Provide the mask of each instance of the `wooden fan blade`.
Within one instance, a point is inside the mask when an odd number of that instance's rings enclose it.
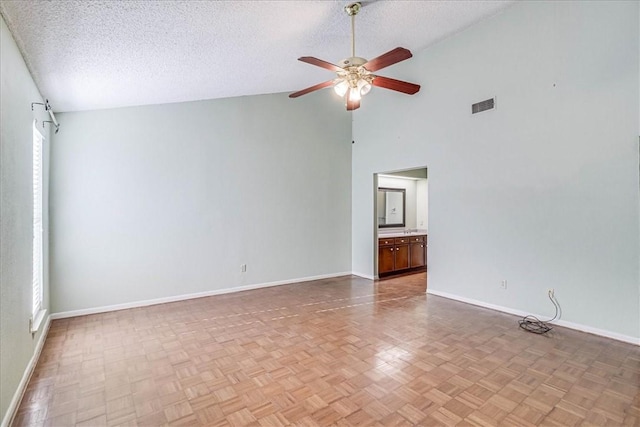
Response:
[[[420,90],[420,85],[415,84],[390,78],[386,77],[378,76],[374,76],[372,83],[373,86],[375,86],[400,92],[407,94],[412,95],[416,93]]]
[[[291,94],[288,96],[291,98],[296,98],[314,91],[328,87],[333,85],[334,81],[332,80],[328,80],[330,81],[323,82],[299,91]]]
[[[398,47],[373,59],[364,64],[363,67],[369,71],[374,72],[384,68],[412,57],[412,53],[407,49],[400,47]]]
[[[330,70],[335,72],[344,70],[343,69],[343,68],[337,66],[326,61],[313,57],[301,57],[297,59],[303,62]]]
[[[352,100],[348,98],[347,99],[346,107],[347,111],[352,111],[359,108],[360,106],[360,100]]]

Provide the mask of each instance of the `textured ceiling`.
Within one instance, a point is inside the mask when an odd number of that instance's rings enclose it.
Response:
[[[347,1],[127,1],[0,0],[0,11],[17,41],[39,89],[57,112],[164,103],[280,92],[295,91],[332,78],[331,72],[296,61],[299,56],[313,56],[335,63],[350,55],[350,19],[342,9]],[[356,18],[356,55],[370,59],[398,46],[408,48],[414,53],[507,7],[511,1],[363,1],[363,8]],[[394,77],[391,71],[384,74]]]

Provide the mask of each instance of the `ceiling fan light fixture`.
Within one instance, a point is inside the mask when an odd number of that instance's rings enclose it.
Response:
[[[346,93],[349,88],[349,84],[347,80],[343,79],[339,80],[339,82],[338,80],[334,86],[334,90],[337,95],[341,97],[343,97]]]
[[[361,99],[361,94],[357,87],[353,88],[351,88],[349,92],[349,100],[354,101],[360,101]]]
[[[369,93],[372,87],[370,83],[366,80],[364,79],[360,79],[357,84],[357,89],[360,95],[363,96]]]

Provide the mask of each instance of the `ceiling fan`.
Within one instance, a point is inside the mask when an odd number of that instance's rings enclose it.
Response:
[[[326,87],[333,86],[335,92],[340,96],[345,98],[347,111],[351,111],[359,108],[362,96],[367,94],[373,86],[384,88],[412,95],[420,91],[420,85],[376,75],[372,73],[412,57],[411,52],[407,49],[398,47],[371,60],[355,56],[355,17],[362,7],[361,3],[357,2],[345,6],[346,13],[351,17],[352,31],[352,56],[340,62],[341,67],[317,58],[307,56],[298,58],[298,60],[304,62],[336,72],[337,78],[312,86],[289,95],[290,98],[295,98]]]

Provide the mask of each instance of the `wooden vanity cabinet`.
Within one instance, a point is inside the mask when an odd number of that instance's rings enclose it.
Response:
[[[378,248],[378,275],[383,276],[406,272],[412,270],[422,270],[426,265],[426,235],[412,236],[390,238],[380,238]]]
[[[408,238],[395,238],[395,270],[402,270],[406,269],[410,267],[410,244]]]
[[[378,260],[378,270],[379,274],[389,273],[395,270],[395,248],[393,244],[384,246],[380,245],[379,247]]]
[[[427,246],[426,241],[426,234],[421,236],[411,236],[410,238],[411,246],[410,251],[411,255],[410,262],[410,267],[412,268],[425,267],[426,265]]]

